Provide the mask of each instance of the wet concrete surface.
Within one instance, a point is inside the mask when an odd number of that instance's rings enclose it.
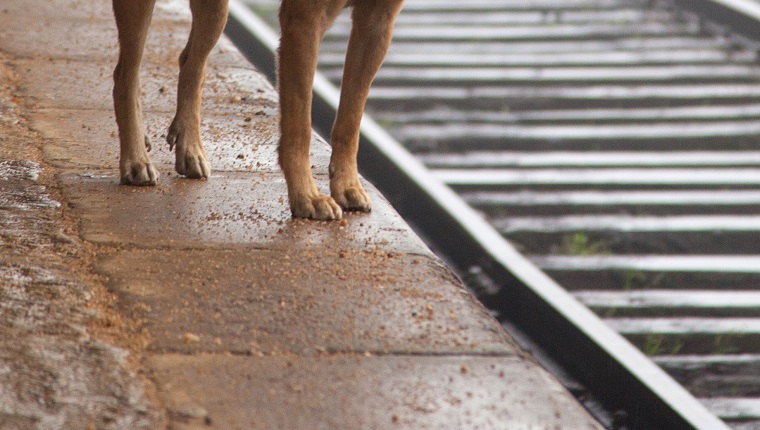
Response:
[[[144,247],[171,246],[181,247],[244,244],[260,248],[289,250],[295,247],[309,249],[366,250],[396,253],[430,254],[427,249],[382,197],[376,194],[375,205],[379,208],[368,214],[348,214],[342,222],[315,222],[292,218],[287,203],[285,184],[281,174],[265,172],[257,173],[216,173],[207,181],[196,181],[179,178],[167,178],[157,187],[146,188],[118,186],[116,177],[109,173],[102,176],[88,174],[77,176],[64,175],[60,178],[65,187],[64,191],[70,204],[81,216],[81,234],[89,241],[106,244],[118,244]],[[323,174],[317,177],[318,184],[327,187],[327,181]]]
[[[142,76],[147,131],[153,142],[152,158],[162,175],[158,187],[118,186],[116,125],[111,109],[111,73],[117,51],[109,1],[52,0],[33,8],[24,0],[7,0],[0,8],[0,365],[0,429],[379,428],[600,428],[564,389],[519,348],[453,274],[427,248],[375,189],[365,184],[375,203],[372,214],[349,213],[343,222],[315,222],[291,219],[283,179],[276,164],[277,110],[275,90],[225,40],[214,50],[205,89],[203,136],[214,172],[208,181],[190,181],[173,174],[173,156],[162,142],[174,109],[176,60],[189,28],[185,1],[159,1]],[[312,159],[319,186],[327,190],[328,145],[315,136]]]
[[[115,118],[112,111],[66,110],[49,109],[35,112],[30,115],[32,126],[52,141],[43,148],[46,161],[61,169],[75,171],[85,169],[89,171],[108,169],[112,171],[118,167],[118,143],[115,137],[117,132]],[[277,109],[276,104],[263,102],[253,105],[245,112],[234,115],[205,115],[201,132],[215,172],[226,171],[278,171],[276,155],[276,140],[278,124],[274,115]],[[153,145],[150,155],[160,174],[166,177],[176,176],[174,169],[174,154],[168,150],[165,137],[172,118],[172,114],[148,112],[145,116],[147,134]],[[315,145],[312,151],[312,160],[318,173],[327,173],[326,165],[329,159],[329,150],[323,145]],[[71,128],[72,123],[81,125]],[[92,142],[103,142],[99,146]]]
[[[101,61],[75,61],[50,59],[42,63],[38,60],[32,59],[27,60],[21,59],[16,62],[18,71],[25,76],[25,84],[19,87],[19,95],[31,101],[36,109],[59,109],[110,110],[113,105],[111,96],[113,69],[111,62]],[[208,76],[216,78],[216,83],[208,82],[204,96],[203,106],[208,111],[231,114],[246,112],[251,102],[264,101],[271,101],[275,93],[271,88],[263,89],[264,78],[248,68],[223,66],[210,63],[207,72]],[[177,72],[175,62],[161,64],[145,64],[141,76],[143,94],[148,95],[144,99],[143,108],[148,112],[173,113],[175,109]],[[226,81],[235,85],[222,85]],[[56,80],[51,80],[49,76],[56,76]]]
[[[428,354],[519,354],[499,326],[456,280],[450,271],[433,258],[378,250],[336,250],[321,246],[313,249],[257,250],[247,248],[218,250],[210,249],[176,250],[170,253],[160,250],[137,250],[121,252],[104,258],[96,264],[97,271],[108,276],[108,286],[121,297],[120,307],[133,318],[141,320],[153,339],[148,349],[159,352],[226,352],[256,355],[286,354],[313,355],[327,353]],[[182,335],[195,333],[201,338],[190,343]],[[199,258],[206,263],[202,266],[196,265]]]
[[[597,428],[578,412],[562,393],[563,389],[535,365],[522,360],[487,357],[286,357],[267,357],[254,361],[232,356],[196,356],[164,355],[150,361],[162,386],[184,387],[166,394],[169,413],[174,421],[188,426],[179,428],[238,429],[380,429],[566,429],[583,430]],[[248,407],[237,420],[229,420],[240,412],[229,409],[236,394],[241,392]],[[225,389],[195,385],[187,383],[210,377],[224,382]],[[274,383],[256,384],[262,380]]]

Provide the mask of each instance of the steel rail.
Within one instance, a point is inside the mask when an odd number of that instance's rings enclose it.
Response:
[[[623,410],[628,414],[627,429],[691,429],[718,430],[729,428],[667,374],[523,256],[474,210],[449,188],[436,179],[423,165],[369,117],[365,116],[361,125],[360,166],[363,174],[386,196],[405,219],[442,254],[447,261],[463,272],[477,265],[501,286],[498,291],[480,298],[488,307],[501,309],[505,317],[534,341],[570,374],[584,385],[611,411]],[[273,80],[276,74],[275,55],[279,41],[275,32],[238,0],[231,0],[229,21],[226,33],[248,59]],[[339,92],[327,79],[318,73],[314,80],[313,123],[318,132],[328,136],[338,106]]]
[[[760,5],[752,0],[671,0],[677,6],[694,12],[701,16],[707,16],[711,22],[724,25],[755,41],[760,41]]]

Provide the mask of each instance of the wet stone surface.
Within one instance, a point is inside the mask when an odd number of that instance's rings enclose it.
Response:
[[[89,301],[90,293],[88,288],[62,278],[60,274],[32,265],[2,263],[0,267],[0,280],[3,286],[0,292],[0,320],[4,321],[0,331],[7,335],[28,333],[58,335],[74,338],[86,336],[85,327],[87,320],[95,315],[87,313],[85,309],[80,309],[75,306]]]
[[[126,351],[108,345],[91,337],[87,326],[103,317],[89,306],[93,290],[71,270],[81,250],[74,237],[67,233],[61,219],[61,206],[42,183],[43,170],[39,159],[40,137],[30,130],[18,99],[9,95],[16,90],[19,79],[18,69],[11,67],[7,55],[0,52],[0,427],[9,430],[96,429],[122,430],[153,429],[161,417],[145,398],[143,384],[125,365]],[[2,10],[17,10],[21,2],[6,2],[0,9],[0,22],[7,18]],[[0,36],[0,45],[8,40]]]
[[[39,164],[26,160],[0,160],[0,209],[7,210],[17,209],[18,210],[27,210],[35,208],[56,208],[60,204],[48,197],[44,187],[35,183],[41,170]]]
[[[60,204],[48,196],[44,186],[38,185],[36,181],[40,172],[39,164],[25,160],[0,160],[0,250],[5,253],[8,260],[13,255],[22,257],[41,246],[49,246],[55,242],[68,240],[60,231],[59,227],[54,224],[52,209],[58,208]]]
[[[0,427],[7,430],[52,429],[154,429],[155,419],[145,402],[142,385],[124,370],[124,352],[101,342],[82,339],[63,339],[58,336],[28,334],[12,341],[5,335],[0,343]]]
[[[67,256],[78,252],[74,239],[62,232],[56,213],[58,204],[45,193],[42,186],[33,185],[35,163],[1,161],[0,166],[13,168],[4,170],[4,177],[27,178],[0,182],[0,191],[6,199],[13,198],[14,204],[0,208],[0,428],[12,430],[85,428],[120,429],[153,429],[158,417],[145,400],[142,383],[125,367],[126,352],[90,338],[87,325],[102,316],[87,305],[92,297],[91,289],[66,269],[72,264]],[[25,170],[31,166],[32,172]]]

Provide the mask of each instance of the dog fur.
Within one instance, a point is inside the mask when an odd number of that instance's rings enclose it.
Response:
[[[356,158],[358,150],[359,127],[370,85],[384,58],[390,42],[395,19],[404,0],[282,0],[279,16],[282,34],[279,56],[278,82],[281,114],[280,125],[279,163],[286,178],[290,208],[294,216],[317,219],[341,219],[343,210],[371,211],[371,201],[359,182]],[[150,145],[145,135],[140,100],[139,70],[155,0],[112,0],[117,25],[120,49],[118,63],[114,72],[114,105],[120,140],[120,172],[122,184],[139,185],[155,185],[159,176],[148,156]],[[179,58],[180,67],[176,114],[167,134],[168,147],[175,150],[175,170],[188,178],[209,178],[210,167],[200,136],[200,107],[207,58],[223,31],[227,20],[228,0],[189,0],[193,18],[189,39]],[[329,167],[331,196],[323,195],[315,185],[310,168],[311,115],[312,83],[316,68],[319,43],[340,12],[347,7],[352,7],[352,28],[344,70],[339,110],[331,135],[332,154]]]

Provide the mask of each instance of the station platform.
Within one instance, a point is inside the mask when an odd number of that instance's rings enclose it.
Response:
[[[213,171],[210,180],[186,180],[173,172],[174,158],[163,141],[174,112],[178,56],[189,32],[189,11],[184,1],[158,0],[143,66],[143,101],[147,131],[153,143],[152,160],[162,175],[156,187],[119,186],[118,141],[110,94],[118,44],[110,4],[107,0],[5,0],[0,7],[0,429],[602,429],[557,381],[520,348],[370,184],[365,184],[375,204],[371,214],[348,213],[342,222],[319,222],[291,219],[284,180],[276,164],[277,96],[271,84],[224,38],[211,56],[204,96],[203,136]],[[320,188],[326,190],[329,146],[315,134],[311,156]]]

